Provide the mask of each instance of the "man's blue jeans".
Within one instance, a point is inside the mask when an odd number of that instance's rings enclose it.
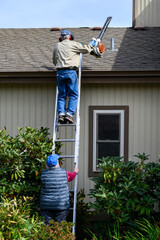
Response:
[[[65,108],[66,102],[67,95],[69,98],[67,112],[70,116],[73,116],[75,112],[77,107],[78,97],[78,85],[77,74],[76,70],[64,69],[57,71],[57,84],[59,93],[58,98],[58,114],[61,115],[65,115],[65,111],[66,107]]]

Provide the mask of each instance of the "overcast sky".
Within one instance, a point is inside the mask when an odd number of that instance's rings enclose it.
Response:
[[[102,26],[108,16],[112,16],[113,18],[110,24],[110,27],[132,27],[132,0],[72,0],[0,0],[0,28],[41,28],[60,27],[64,28],[71,27],[85,27]]]

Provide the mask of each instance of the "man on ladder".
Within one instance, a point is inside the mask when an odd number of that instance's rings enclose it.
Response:
[[[80,118],[79,114],[80,110],[80,94],[81,74],[81,70],[82,54],[90,53],[97,57],[101,57],[105,50],[104,46],[101,42],[103,35],[111,20],[110,16],[106,21],[97,39],[93,39],[86,45],[73,41],[75,37],[67,30],[63,30],[59,39],[60,42],[56,44],[53,53],[53,63],[55,64],[57,72],[57,85],[55,107],[54,125],[53,132],[53,146],[52,153],[55,154],[55,142],[75,142],[74,155],[65,155],[60,158],[74,158],[75,169],[78,169],[79,151],[79,146],[80,124]],[[56,135],[57,130],[61,127],[66,126],[71,126],[75,126],[75,139],[58,139]],[[72,229],[73,234],[75,234],[76,210],[77,184],[78,177],[76,174],[74,184],[74,191],[73,214],[73,221],[74,225]],[[65,107],[67,95],[68,95],[69,99],[67,111],[65,114]],[[77,109],[76,123],[74,124],[73,116],[76,110]],[[77,69],[79,74],[77,75]],[[58,116],[56,115],[58,111]]]
[[[74,36],[68,30],[64,30],[61,32],[61,36],[59,39],[60,42],[56,44],[53,53],[53,62],[56,67],[57,73],[57,83],[59,95],[58,96],[58,113],[59,117],[58,119],[60,124],[67,123],[74,123],[73,116],[75,113],[77,107],[78,97],[78,89],[77,72],[79,65],[80,53],[84,54],[89,53],[93,50],[92,42],[87,45],[84,45],[75,41],[72,40],[74,40]],[[65,103],[67,94],[69,98],[67,111],[65,114]]]

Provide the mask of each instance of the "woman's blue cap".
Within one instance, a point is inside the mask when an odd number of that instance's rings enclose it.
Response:
[[[47,157],[47,161],[46,162],[48,167],[52,167],[56,166],[58,162],[59,156],[58,154],[53,154]]]

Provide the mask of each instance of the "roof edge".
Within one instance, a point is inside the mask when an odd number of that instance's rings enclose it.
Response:
[[[139,71],[82,71],[82,83],[111,83],[115,82],[122,83],[133,83],[138,82],[149,83],[160,83],[160,70],[153,70],[141,71],[137,70]],[[0,72],[0,83],[52,83],[56,82],[56,73],[55,71],[51,71],[49,72]]]

